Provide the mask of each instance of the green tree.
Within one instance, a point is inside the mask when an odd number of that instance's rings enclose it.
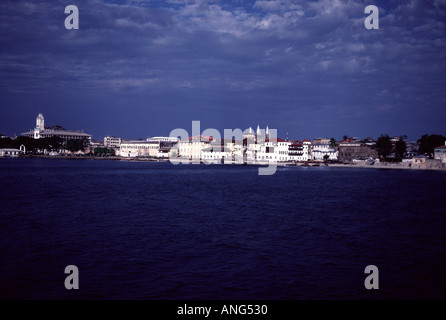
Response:
[[[385,135],[381,134],[376,143],[375,147],[381,159],[385,159],[392,151],[392,144],[390,136],[386,133]]]
[[[5,138],[0,138],[0,148],[11,148],[12,146],[12,142],[13,140],[11,138],[7,137]]]
[[[445,144],[446,139],[444,136],[440,135],[432,134],[434,135],[429,135],[425,134],[417,141],[419,144],[419,154],[423,154],[422,155],[426,154],[431,157],[433,156],[434,150],[436,147],[441,146]]]
[[[407,148],[405,141],[402,138],[395,143],[395,154],[397,158],[402,159],[404,156],[406,152]]]
[[[348,138],[347,134],[346,136],[345,134],[343,137],[343,140],[347,140]]]
[[[337,144],[337,140],[336,142],[335,138],[331,138],[330,141],[330,147],[332,148],[336,148]]]
[[[59,137],[53,136],[54,137],[46,138],[47,145],[47,149],[53,151],[57,151],[61,149],[63,143],[63,139]]]
[[[75,152],[83,150],[87,147],[88,143],[88,140],[86,139],[68,139],[65,143],[63,148],[72,152]]]
[[[94,154],[98,156],[114,156],[115,154],[115,150],[111,148],[99,147],[94,149]]]
[[[329,155],[327,154],[323,156],[324,161],[327,162],[329,158]]]
[[[22,144],[26,147],[27,152],[28,151],[37,151],[38,147],[38,146],[35,139],[29,137],[23,136],[19,136],[12,140],[11,147],[19,149]]]

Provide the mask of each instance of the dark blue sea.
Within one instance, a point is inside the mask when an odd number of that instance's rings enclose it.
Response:
[[[259,176],[256,166],[222,165],[173,165],[169,163],[86,160],[36,159],[0,159],[0,299],[269,299],[446,299],[446,172],[315,167],[311,168],[281,167],[273,176]],[[379,270],[379,289],[367,290],[364,285],[366,265],[375,265]],[[67,290],[64,285],[67,265],[76,265],[79,271],[79,290]]]

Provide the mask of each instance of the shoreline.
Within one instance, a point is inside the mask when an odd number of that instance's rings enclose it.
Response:
[[[393,164],[389,165],[385,164],[373,165],[367,165],[347,164],[329,164],[328,167],[350,168],[359,168],[386,169],[407,170],[419,170],[440,171],[446,171],[446,167],[440,168],[425,167],[419,166],[414,166],[410,167],[405,165],[397,165]]]
[[[383,162],[371,165],[361,164],[326,163],[320,162],[304,162],[300,163],[288,162],[279,163],[276,166],[287,167],[307,167],[305,168],[315,167],[350,168],[360,168],[383,169],[412,170],[446,171],[446,165],[442,163],[442,167],[434,167],[426,165],[427,164],[421,165],[408,166],[407,164],[397,163],[389,163]],[[117,156],[100,157],[96,156],[83,156],[85,155],[77,156],[73,155],[61,156],[37,155],[22,155],[15,158],[30,158],[53,159],[80,160],[112,160],[117,161],[140,162],[169,162],[171,159],[145,158],[128,158]],[[260,162],[258,163],[248,163],[242,165],[251,165],[266,166],[269,164],[264,162]],[[6,159],[10,157],[3,157]]]

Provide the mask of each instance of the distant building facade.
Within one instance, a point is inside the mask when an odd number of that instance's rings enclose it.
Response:
[[[129,158],[138,157],[149,157],[149,150],[150,144],[148,141],[138,140],[131,140],[129,141],[122,141],[120,147],[120,156],[123,157],[131,157]]]
[[[328,160],[337,160],[338,154],[338,152],[335,147],[331,147],[330,144],[331,139],[325,138],[317,138],[319,139],[314,139],[313,142],[311,152],[312,160],[320,161],[324,161],[326,157],[327,159]]]
[[[362,143],[357,141],[344,140],[339,143],[338,161],[344,163],[351,163],[355,160],[364,160],[370,158],[378,158],[378,153],[377,151]]]
[[[161,158],[168,158],[171,148],[173,147],[178,143],[179,139],[175,137],[153,137],[151,138],[147,138],[147,142],[149,142],[149,155],[150,157]]]
[[[262,162],[285,162],[289,160],[289,146],[293,143],[280,138],[269,138],[260,144],[260,149],[257,155],[257,161]]]
[[[170,150],[174,146],[178,143],[178,138],[172,137],[155,137],[151,138],[147,138],[147,140],[139,140],[121,141],[120,146],[120,156],[125,157],[143,157],[164,158],[168,158]]]
[[[207,149],[214,140],[212,137],[208,137],[200,135],[189,138],[179,141],[177,146],[178,148],[178,156],[184,159],[193,161],[197,161],[199,162],[202,158],[202,150]]]
[[[434,150],[434,159],[439,160],[444,164],[446,164],[446,142],[445,140],[445,145],[443,146],[436,147]]]
[[[288,157],[289,161],[293,161],[302,162],[309,161],[311,158],[311,141],[308,139],[303,140],[305,141],[297,140],[293,141],[289,146],[288,151]]]
[[[22,150],[13,148],[1,148],[0,151],[0,157],[18,157],[20,154],[25,153]]]
[[[119,151],[121,143],[122,139],[118,137],[110,136],[105,136],[104,139],[104,147],[107,148],[118,149]]]

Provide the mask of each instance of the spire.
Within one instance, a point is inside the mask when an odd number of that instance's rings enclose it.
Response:
[[[259,135],[261,134],[260,128],[258,124],[256,133]]]

